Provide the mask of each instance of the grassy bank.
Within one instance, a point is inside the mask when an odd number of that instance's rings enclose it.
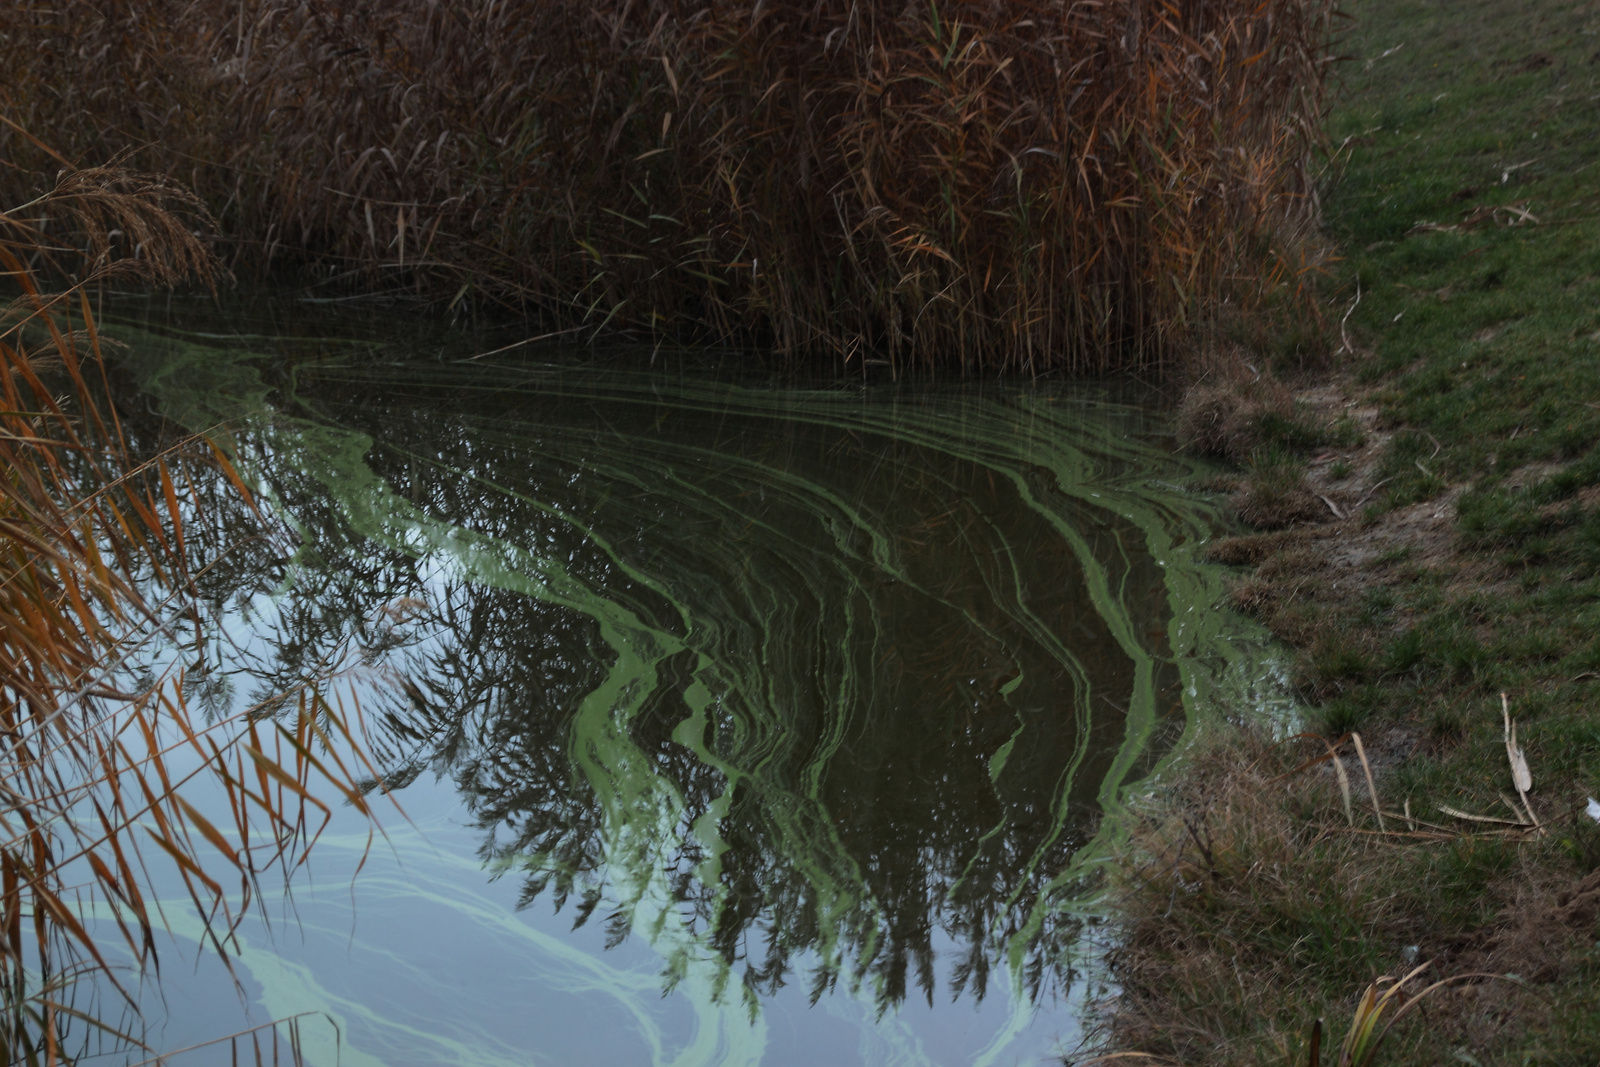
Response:
[[[668,341],[713,340],[833,359],[1011,371],[1155,369],[1224,308],[1293,304],[1319,261],[1312,190],[1331,6],[1328,0],[1050,1],[1029,5],[771,0],[437,3],[426,0],[71,0],[0,11],[0,58],[7,113],[81,163],[117,158],[182,179],[202,195],[233,243],[226,258],[241,275],[277,268],[326,295],[356,291],[428,300],[445,309],[489,301],[533,318],[534,332],[586,337],[608,330]],[[53,171],[24,136],[0,129],[0,155]],[[16,187],[23,171],[0,171],[0,194]]]
[[[1234,599],[1292,645],[1312,737],[1278,744],[1244,729],[1216,738],[1154,803],[1123,876],[1128,942],[1117,964],[1126,993],[1108,1028],[1115,1045],[1187,1063],[1307,1063],[1313,1020],[1328,1020],[1324,1059],[1333,1062],[1358,996],[1376,977],[1433,961],[1419,980],[1482,973],[1435,994],[1391,1035],[1378,1063],[1591,1064],[1600,1059],[1600,827],[1584,811],[1600,775],[1600,251],[1600,14],[1591,3],[1359,1],[1330,138],[1340,149],[1338,175],[1326,197],[1327,227],[1344,251],[1325,314],[1337,325],[1338,369],[1279,389],[1253,382],[1244,403],[1190,406],[1191,433],[1240,460],[1239,502],[1266,531],[1214,545],[1216,559],[1242,566]],[[1331,761],[1302,766],[1352,730],[1363,736],[1379,802],[1374,806],[1352,743],[1342,745],[1350,815]],[[1515,794],[1500,693],[1504,692],[1533,779],[1526,804]]]

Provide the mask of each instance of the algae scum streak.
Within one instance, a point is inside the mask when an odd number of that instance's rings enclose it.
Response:
[[[190,691],[220,707],[239,707],[339,663],[334,690],[360,700],[380,772],[404,808],[366,855],[367,828],[342,812],[288,902],[240,929],[236,966],[243,1003],[215,959],[163,963],[163,995],[146,997],[151,1045],[166,1050],[301,1012],[300,1043],[314,1065],[1048,1064],[1078,1038],[1096,867],[1124,795],[1170,753],[1208,693],[1251,677],[1264,653],[1254,634],[1215,610],[1221,579],[1192,558],[1214,519],[1153,417],[1080,386],[771,383],[698,358],[465,361],[418,342],[230,336],[126,325],[124,367],[165,415],[194,430],[229,424],[238,460],[294,543],[252,539],[248,509],[214,486],[201,553],[217,631],[190,664]],[[165,904],[180,947],[196,928],[175,892]]]

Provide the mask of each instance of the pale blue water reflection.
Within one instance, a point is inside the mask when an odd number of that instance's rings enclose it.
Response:
[[[263,329],[237,340],[148,323],[123,326],[127,371],[167,415],[195,429],[232,426],[238,459],[296,535],[287,547],[247,539],[250,517],[217,490],[206,541],[216,630],[193,683],[220,705],[237,706],[343,658],[371,725],[382,772],[414,822],[395,820],[354,877],[367,836],[345,816],[268,930],[253,920],[239,932],[242,1006],[216,961],[165,968],[165,1003],[150,999],[151,1044],[168,1050],[303,1011],[302,1044],[312,1064],[1011,1065],[1048,1063],[1076,1042],[1098,865],[1128,792],[1165,759],[1217,689],[1260,694],[1262,637],[1220,610],[1221,576],[1194,559],[1216,518],[1207,497],[1180,487],[1195,465],[1172,452],[1159,418],[1080,385],[775,382],[692,359],[640,368],[568,357],[486,365],[375,328],[352,341]],[[197,932],[170,900],[175,933]]]

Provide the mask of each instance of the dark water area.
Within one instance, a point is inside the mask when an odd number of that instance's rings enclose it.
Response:
[[[381,779],[401,805],[375,845],[354,815],[341,812],[292,895],[240,930],[237,991],[217,963],[193,952],[199,921],[167,901],[179,957],[145,1007],[152,1045],[171,1049],[303,1011],[300,1040],[311,1064],[1037,1064],[1054,1062],[1080,1038],[1082,1003],[1098,990],[1099,867],[1117,839],[1117,814],[1220,698],[1271,701],[1270,656],[1260,634],[1219,609],[1223,577],[1195,557],[1219,520],[1210,497],[1181,487],[1197,466],[1174,451],[1162,415],[1111,386],[1044,382],[869,382],[770,374],[740,353],[489,351],[507,341],[376,316],[314,317],[285,304],[233,315],[128,304],[108,311],[122,375],[151,411],[227,443],[265,509],[293,535],[261,539],[256,518],[224,482],[192,489],[204,506],[192,532],[212,635],[186,654],[190,695],[221,713],[333,671],[329,691],[361,711]]]

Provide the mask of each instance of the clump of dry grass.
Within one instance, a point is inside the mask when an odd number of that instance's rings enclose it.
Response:
[[[1234,497],[1240,519],[1254,528],[1265,530],[1275,530],[1321,517],[1325,506],[1307,484],[1304,461],[1275,446],[1257,449],[1247,465],[1248,477],[1244,486]]]
[[[15,7],[0,15],[0,58],[15,75],[13,102],[23,115],[92,156],[139,148],[141,164],[189,176],[230,230],[249,239],[235,262],[310,261],[331,276],[454,302],[478,295],[535,314],[549,331],[621,327],[649,335],[754,342],[789,352],[975,368],[1090,371],[1160,365],[1226,297],[1247,308],[1266,295],[1301,292],[1319,262],[1312,157],[1320,132],[1332,5],[1325,0],[1118,0],[1018,5],[870,0],[629,0],[440,4],[427,0],[121,0]]]
[[[1208,545],[1204,552],[1205,559],[1209,562],[1235,566],[1258,565],[1286,551],[1292,551],[1311,539],[1306,531],[1290,530],[1225,538]]]
[[[1593,920],[1600,895],[1593,877],[1530,904],[1519,884],[1523,850],[1547,847],[1531,828],[1457,822],[1460,832],[1374,801],[1369,769],[1344,737],[1336,775],[1327,741],[1310,736],[1277,743],[1247,727],[1230,727],[1194,753],[1179,785],[1148,803],[1113,879],[1123,925],[1109,961],[1121,995],[1102,1020],[1101,1046],[1178,1064],[1304,1066],[1317,1020],[1333,1041],[1344,1028],[1339,1022],[1369,1012],[1379,976],[1411,972],[1418,961],[1434,963],[1416,987],[1444,979],[1421,1016],[1404,1021],[1386,1040],[1382,1063],[1428,1063],[1443,1040],[1480,1053],[1525,1032],[1538,1032],[1561,1010],[1536,990],[1497,978],[1512,970],[1537,983],[1551,981],[1561,960],[1582,949],[1570,923]]]
[[[1236,345],[1210,342],[1196,347],[1191,368],[1191,381],[1176,412],[1174,426],[1182,446],[1194,452],[1244,463],[1264,448],[1275,445],[1295,450],[1327,446],[1352,447],[1361,443],[1360,427],[1347,417],[1330,421],[1296,399],[1291,387],[1276,377],[1266,353]]]
[[[1259,372],[1236,357],[1206,359],[1205,373],[1187,389],[1174,418],[1174,429],[1182,446],[1197,453],[1225,458],[1244,467],[1244,477],[1229,488],[1241,521],[1260,530],[1274,531],[1328,517],[1327,504],[1309,485],[1302,455],[1308,448],[1331,444],[1347,444],[1350,428],[1337,422],[1331,425],[1298,406],[1291,391],[1268,372]]]
[[[1217,744],[1193,756],[1180,794],[1147,813],[1134,832],[1134,847],[1143,859],[1123,866],[1119,891],[1125,918],[1123,942],[1112,953],[1110,965],[1123,991],[1107,1035],[1115,1048],[1137,1049],[1189,1063],[1284,1064],[1304,1061],[1309,1029],[1330,988],[1346,984],[1352,993],[1379,971],[1398,917],[1369,880],[1373,845],[1363,837],[1338,834],[1339,800],[1331,782],[1305,775],[1278,782],[1275,777],[1293,768],[1292,755],[1254,734],[1240,734],[1234,744]]]
[[[185,543],[185,515],[200,467],[215,464],[248,496],[221,453],[193,440],[142,461],[131,454],[106,391],[99,341],[85,286],[112,278],[167,282],[211,271],[204,248],[172,208],[196,203],[165,182],[114,169],[64,173],[47,195],[0,216],[0,268],[19,293],[0,324],[0,597],[0,767],[6,790],[0,805],[0,1054],[9,1064],[70,1062],[69,1033],[138,1042],[71,1004],[73,983],[89,972],[118,982],[86,917],[97,906],[108,908],[132,958],[153,963],[158,916],[144,895],[155,863],[174,863],[219,952],[266,872],[291,873],[315,839],[330,810],[310,790],[319,781],[365,811],[366,803],[338,754],[356,750],[340,716],[315,692],[287,693],[274,716],[262,709],[209,722],[188,710],[180,671],[146,686],[134,683],[128,665],[157,634],[198,613]],[[201,812],[186,797],[198,783],[225,796],[225,807]],[[35,267],[48,265],[79,280],[58,292],[44,290]],[[65,219],[80,226],[47,240],[33,220]],[[70,263],[74,246],[88,255]],[[238,880],[230,891],[219,872]]]
[[[1295,417],[1292,391],[1269,375],[1252,378],[1212,378],[1199,380],[1184,395],[1175,417],[1174,430],[1185,447],[1200,454],[1217,456],[1241,463],[1270,442],[1270,432],[1278,423],[1290,423]]]

